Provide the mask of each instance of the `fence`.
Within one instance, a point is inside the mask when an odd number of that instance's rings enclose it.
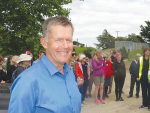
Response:
[[[140,49],[142,49],[144,47],[149,47],[149,44],[147,43],[141,43],[129,41],[115,41],[115,49],[117,52],[120,48],[125,47],[127,51],[129,48],[130,51],[134,51]]]

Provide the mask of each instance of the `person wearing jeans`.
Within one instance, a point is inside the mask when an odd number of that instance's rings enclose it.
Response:
[[[135,81],[136,83],[136,98],[139,98],[140,85],[140,81],[137,81],[136,76],[137,65],[138,61],[141,56],[139,53],[137,53],[135,59],[136,60],[133,60],[130,66],[129,70],[131,77],[130,91],[129,94],[128,98],[132,97],[133,96],[133,92]]]
[[[79,90],[82,96],[82,101],[81,99],[82,102],[82,106],[85,106],[83,104],[88,104],[85,102],[85,98],[88,85],[90,76],[90,71],[89,62],[86,62],[86,56],[83,54],[81,54],[79,58],[80,62],[79,61],[76,65],[76,70],[75,70],[77,78],[81,78],[84,79],[84,82],[82,86],[80,86]]]

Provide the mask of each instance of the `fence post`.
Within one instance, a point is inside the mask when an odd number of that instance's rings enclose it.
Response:
[[[130,60],[130,49],[128,49],[128,60]]]

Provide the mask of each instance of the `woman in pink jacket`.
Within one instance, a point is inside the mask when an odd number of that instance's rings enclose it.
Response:
[[[103,66],[105,66],[105,63],[102,59],[102,49],[101,51],[100,49],[96,51],[96,55],[94,56],[92,60],[93,72],[93,78],[95,86],[95,103],[98,104],[99,104],[97,97],[98,95],[98,91],[100,87],[100,102],[104,104],[105,104],[104,100],[102,99],[103,93],[104,79],[104,75]]]

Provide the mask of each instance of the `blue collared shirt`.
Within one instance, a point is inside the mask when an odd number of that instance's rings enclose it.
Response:
[[[37,63],[20,74],[14,82],[11,88],[11,98],[10,100],[8,113],[80,113],[81,109],[81,95],[79,92],[77,85],[76,86],[74,75],[70,68],[67,64],[64,64],[64,75],[60,72],[44,54],[41,60]]]

